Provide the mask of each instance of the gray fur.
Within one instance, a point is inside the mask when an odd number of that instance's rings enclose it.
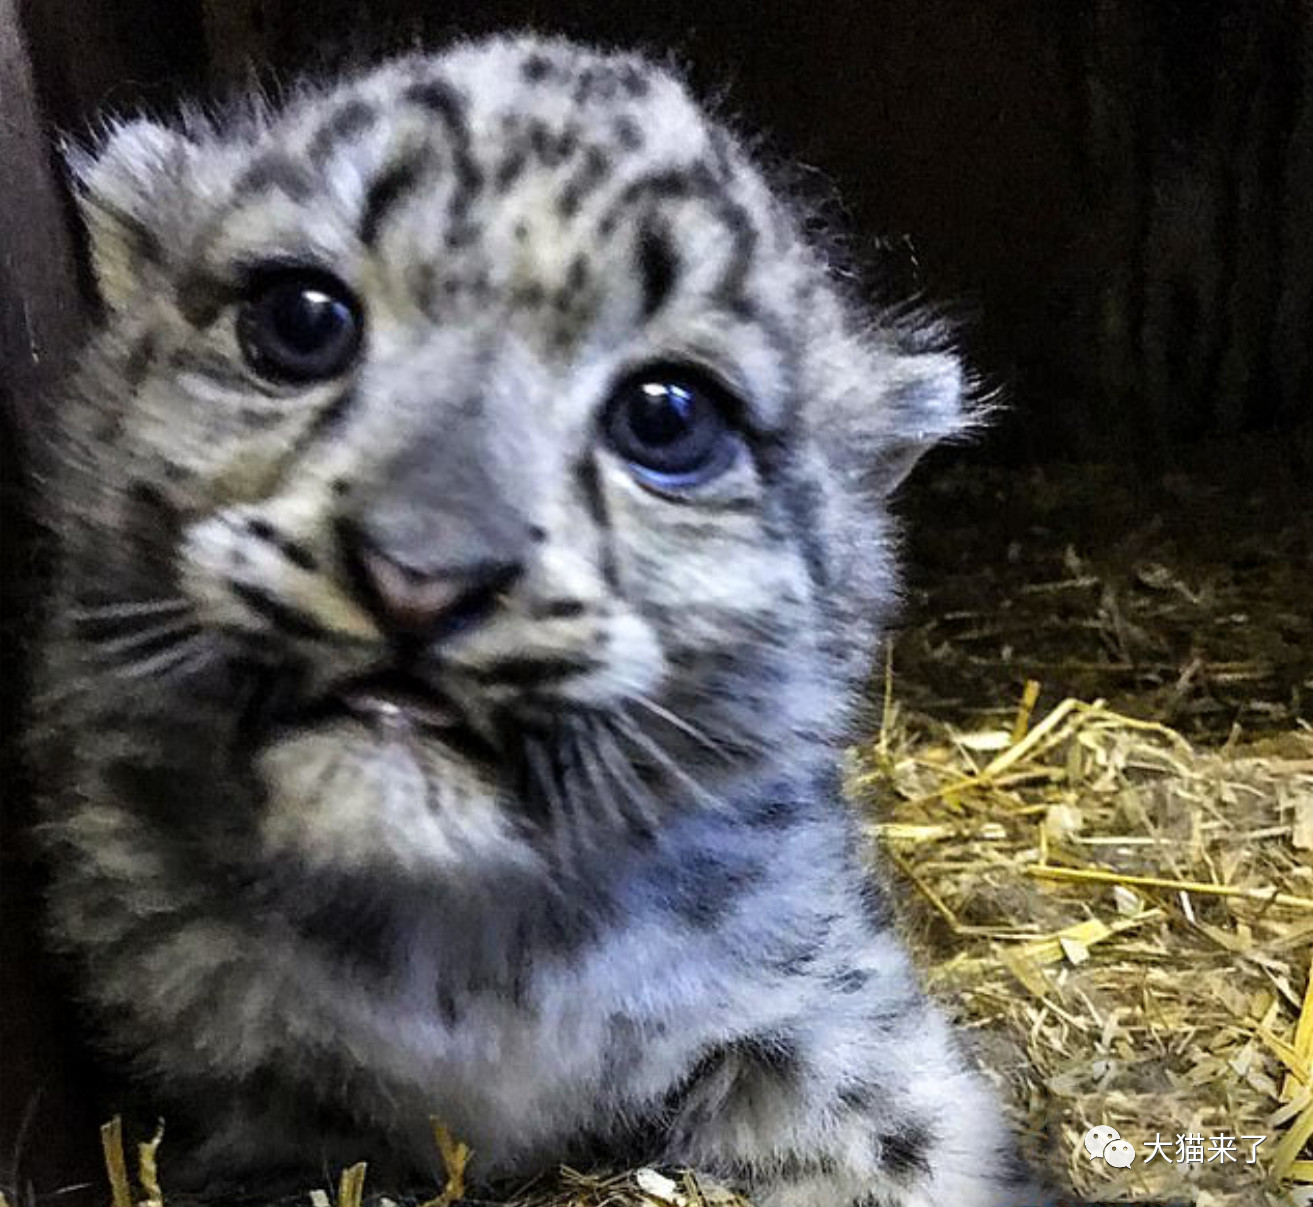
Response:
[[[196,1127],[189,1177],[213,1189],[219,1173],[313,1179],[328,1164],[367,1159],[401,1185],[432,1172],[431,1114],[472,1145],[480,1181],[519,1176],[574,1153],[698,1165],[747,1187],[760,1207],[1021,1207],[1028,1194],[1003,1157],[1011,1145],[999,1109],[919,990],[868,871],[832,769],[894,589],[885,496],[920,450],[964,427],[959,364],[906,322],[882,324],[857,310],[730,132],[711,122],[666,69],[556,41],[505,38],[401,60],[266,111],[165,126],[125,123],[73,163],[107,312],[60,418],[48,500],[63,556],[44,654],[40,735],[56,936],[82,960],[86,995],[153,1106]],[[442,575],[511,555],[522,570],[482,621],[424,652],[423,667],[477,731],[476,750],[453,746],[398,712],[269,729],[260,718],[388,658],[378,625],[349,584],[338,542],[342,522],[364,526],[395,553]],[[691,360],[717,373],[745,399],[745,455],[691,498],[646,491],[598,438],[597,414],[613,382],[636,364]],[[357,291],[369,324],[361,361],[332,383],[274,387],[243,364],[233,314],[252,265],[292,259],[325,265]]]

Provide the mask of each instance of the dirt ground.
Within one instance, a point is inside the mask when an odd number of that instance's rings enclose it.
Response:
[[[1169,473],[1143,476],[1131,466],[1063,466],[1019,472],[958,462],[927,466],[909,487],[900,508],[906,523],[907,595],[891,651],[897,695],[906,705],[944,721],[965,724],[1011,714],[1028,678],[1042,683],[1041,710],[1068,696],[1106,700],[1119,711],[1168,723],[1193,740],[1210,744],[1289,731],[1313,715],[1313,437],[1251,438],[1197,448]]]

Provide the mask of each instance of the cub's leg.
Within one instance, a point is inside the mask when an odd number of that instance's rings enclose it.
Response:
[[[851,1001],[840,1002],[836,1018],[827,1019],[822,1008],[790,1028],[744,1038],[708,1056],[674,1103],[668,1160],[717,1174],[746,1191],[756,1207],[1043,1207],[1045,1198],[1030,1178],[996,1100],[955,1047],[945,1023],[928,1003],[919,998],[893,1010],[854,1010]]]

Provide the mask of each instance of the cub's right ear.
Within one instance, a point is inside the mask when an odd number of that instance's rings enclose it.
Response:
[[[135,120],[112,125],[102,140],[90,149],[68,142],[62,148],[80,211],[88,231],[92,265],[102,299],[110,310],[121,309],[136,292],[149,268],[162,262],[164,250],[159,233],[167,223],[170,205],[190,167],[194,146],[183,134],[147,120]]]

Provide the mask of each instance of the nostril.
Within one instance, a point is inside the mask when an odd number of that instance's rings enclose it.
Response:
[[[423,566],[386,548],[356,523],[344,519],[338,527],[344,571],[357,597],[390,636],[440,642],[483,621],[497,608],[498,597],[514,583],[524,569],[520,563],[490,559],[439,561]]]
[[[494,587],[478,586],[466,590],[442,613],[431,636],[432,640],[444,640],[484,622],[497,608],[501,591]]]

